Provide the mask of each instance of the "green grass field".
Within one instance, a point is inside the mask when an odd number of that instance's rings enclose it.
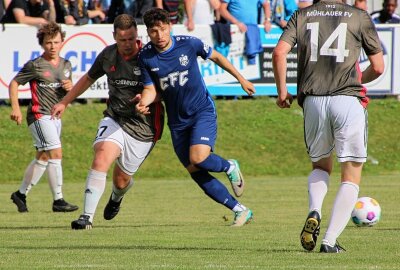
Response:
[[[299,242],[299,234],[307,214],[306,177],[267,177],[247,179],[247,190],[240,201],[254,210],[255,221],[241,228],[228,227],[233,218],[230,211],[208,199],[190,179],[168,180],[140,179],[124,200],[120,214],[112,221],[103,220],[102,213],[110,192],[109,184],[99,206],[93,229],[89,231],[72,231],[69,226],[71,221],[77,218],[80,213],[51,213],[51,195],[45,180],[32,190],[28,199],[29,213],[19,214],[9,199],[10,192],[16,189],[16,183],[0,185],[1,210],[0,229],[0,269],[400,269],[400,236],[398,202],[400,186],[398,174],[393,176],[366,177],[360,195],[374,196],[380,203],[383,211],[381,221],[373,228],[359,228],[350,223],[340,239],[347,252],[342,254],[323,254],[303,251]],[[65,198],[82,206],[83,183],[69,183],[64,189]],[[331,189],[325,203],[322,232],[325,232],[329,209],[338,183],[332,180]],[[220,179],[227,183],[222,174]]]
[[[350,223],[339,239],[348,252],[341,254],[320,254],[316,252],[303,252],[299,242],[299,234],[307,214],[307,177],[310,167],[303,143],[301,110],[296,106],[290,110],[278,110],[273,99],[259,98],[253,100],[217,101],[219,130],[216,152],[225,157],[239,159],[247,184],[246,191],[240,201],[254,211],[255,221],[241,228],[230,228],[233,217],[230,211],[207,198],[188,176],[173,153],[167,127],[162,138],[135,178],[137,182],[124,200],[120,214],[113,221],[104,221],[102,213],[111,191],[111,182],[109,177],[106,190],[99,204],[92,231],[72,231],[69,224],[81,213],[51,213],[52,201],[46,178],[33,188],[28,197],[29,213],[19,214],[9,195],[18,188],[25,168],[32,159],[34,152],[26,125],[17,126],[9,120],[10,107],[0,107],[0,206],[0,269],[400,269],[400,213],[398,209],[400,185],[400,103],[393,99],[374,100],[369,107],[369,159],[365,166],[360,196],[372,196],[380,202],[382,209],[382,219],[375,227],[359,228]],[[74,105],[68,109],[63,119],[63,141],[64,195],[67,200],[82,207],[85,178],[92,158],[91,145],[104,104]],[[331,179],[330,191],[324,203],[322,229],[324,233],[338,183],[337,167]],[[220,173],[219,178],[228,185],[226,177]]]

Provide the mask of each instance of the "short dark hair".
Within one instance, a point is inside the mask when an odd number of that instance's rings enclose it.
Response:
[[[135,27],[133,28],[137,29],[137,24],[135,20],[132,15],[126,14],[121,14],[116,17],[113,24],[114,31],[115,33],[117,29],[124,30],[130,29],[131,27]]]
[[[54,38],[59,32],[63,42],[66,34],[64,30],[63,32],[60,25],[59,25],[55,22],[49,22],[49,23],[42,26],[38,31],[36,36],[37,36],[39,44],[42,46],[45,37],[48,36],[51,38]]]
[[[143,16],[143,21],[147,28],[151,28],[160,23],[170,24],[170,17],[168,11],[158,8],[152,8],[145,12]]]

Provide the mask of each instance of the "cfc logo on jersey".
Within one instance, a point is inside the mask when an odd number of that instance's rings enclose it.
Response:
[[[180,64],[183,66],[187,66],[189,62],[188,56],[186,55],[181,55],[179,58]]]
[[[204,50],[208,55],[210,48],[210,46],[208,44],[204,43],[203,46],[204,44],[203,48]]]

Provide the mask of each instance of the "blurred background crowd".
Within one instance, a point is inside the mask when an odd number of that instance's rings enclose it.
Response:
[[[288,20],[295,10],[306,7],[313,3],[309,0],[0,0],[0,15],[2,23],[19,23],[36,26],[42,25],[49,21],[70,25],[78,25],[108,23],[112,24],[116,16],[123,13],[131,14],[141,25],[144,12],[153,7],[163,8],[169,12],[172,24],[184,24],[189,31],[193,30],[196,24],[206,24],[213,25],[217,22],[236,24],[241,32],[247,32],[250,24],[264,24],[266,32],[270,30],[271,24],[284,28]],[[375,23],[400,23],[400,19],[398,7],[398,0],[348,0],[347,3],[367,11]]]

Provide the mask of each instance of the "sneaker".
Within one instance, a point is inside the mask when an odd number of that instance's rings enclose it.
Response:
[[[249,209],[245,209],[247,210],[235,212],[235,215],[233,223],[231,226],[234,227],[240,227],[250,222],[253,218],[253,214],[251,210]]]
[[[323,253],[341,253],[347,251],[344,248],[340,246],[338,242],[336,242],[334,246],[329,246],[331,245],[322,243],[320,248],[320,252]]]
[[[118,202],[113,201],[110,195],[110,198],[105,208],[104,209],[104,214],[103,212],[104,219],[109,220],[113,219],[118,213],[120,209],[120,204],[121,206],[122,199]]]
[[[78,210],[79,207],[75,205],[73,205],[67,202],[62,198],[54,201],[53,204],[52,208],[53,212],[72,212]]]
[[[300,235],[301,244],[304,249],[308,251],[312,251],[315,248],[320,229],[320,223],[321,221],[319,213],[316,211],[311,211],[308,216],[302,231]]]
[[[228,173],[227,174],[229,180],[231,184],[233,190],[236,196],[239,197],[243,194],[244,190],[244,179],[240,170],[239,164],[237,160],[231,159],[230,158],[229,162],[234,164],[236,166],[235,167],[232,172]]]
[[[11,194],[11,198],[10,198],[17,207],[18,208],[18,212],[28,212],[27,206],[26,203],[26,195],[19,192],[19,190]]]
[[[88,230],[92,229],[92,223],[88,220],[91,218],[87,215],[81,215],[78,219],[71,222],[71,228],[75,230],[79,230],[84,229]]]

